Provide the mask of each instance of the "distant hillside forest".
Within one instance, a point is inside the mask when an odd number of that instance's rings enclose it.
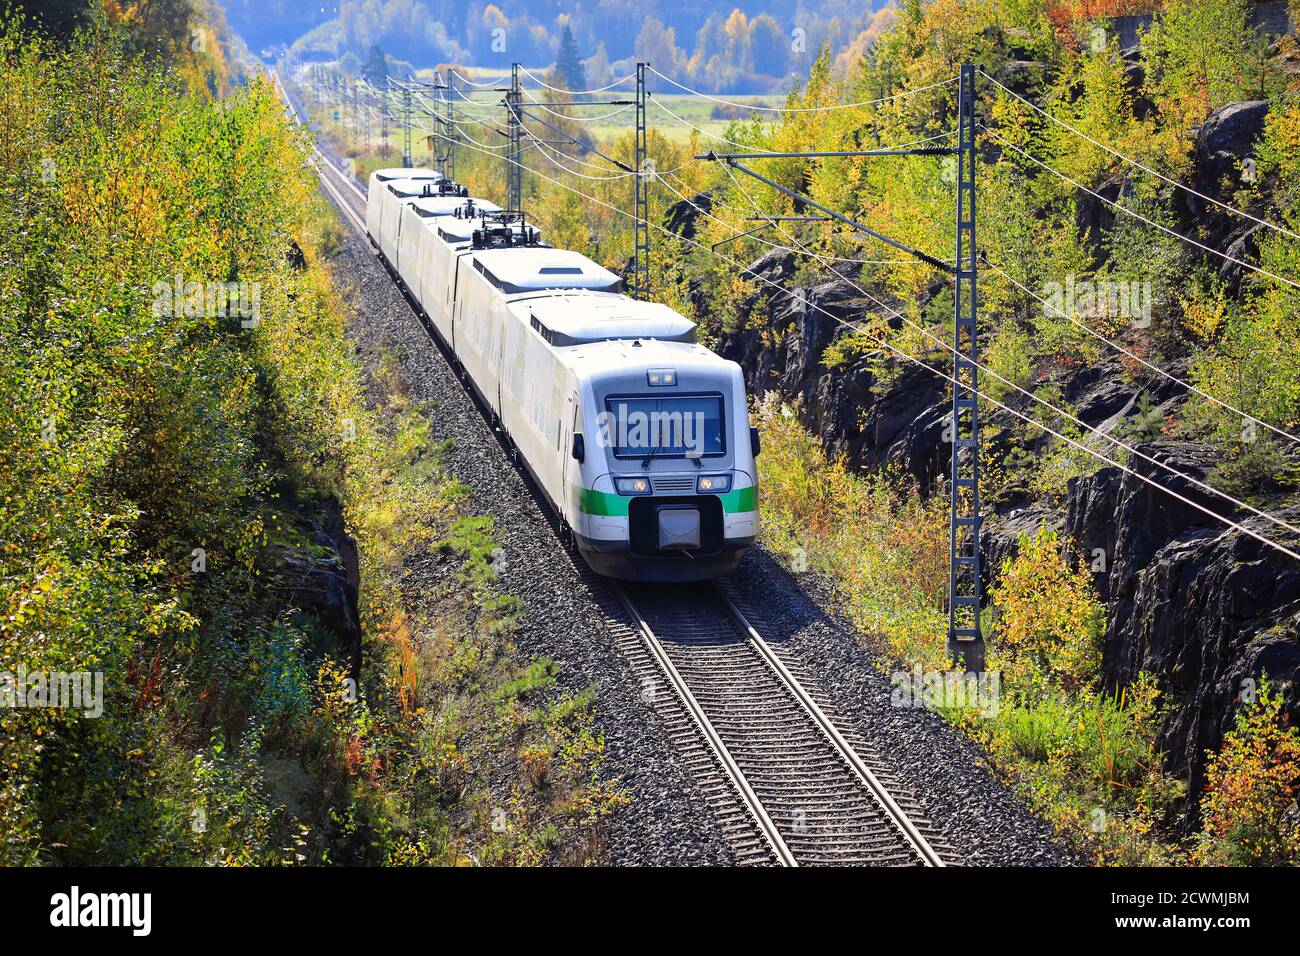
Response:
[[[631,0],[571,0],[472,2],[449,0],[352,0],[338,4],[336,15],[314,27],[292,45],[295,52],[307,58],[349,56],[364,62],[376,45],[392,58],[422,66],[448,62],[496,68],[515,62],[544,67],[556,62],[570,32],[581,64],[579,77],[567,77],[571,86],[599,87],[627,68],[620,61],[647,60],[661,71],[709,91],[764,92],[787,88],[791,74],[806,75],[820,46],[850,57],[858,57],[894,18],[895,6],[890,0],[799,2],[792,0],[765,0],[744,4],[666,0],[648,6]],[[256,47],[267,38],[265,18],[243,2],[229,4],[232,23]]]

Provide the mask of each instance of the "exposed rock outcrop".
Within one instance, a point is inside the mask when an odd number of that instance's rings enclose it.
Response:
[[[1248,184],[1255,145],[1264,128],[1269,106],[1267,99],[1227,104],[1214,112],[1198,129],[1194,152],[1194,170],[1191,185],[1197,192],[1216,200],[1236,205],[1234,193]],[[1198,235],[1206,245],[1236,259],[1256,260],[1257,252],[1254,243],[1259,226],[1185,190],[1176,190],[1175,204],[1188,229]],[[1242,275],[1242,266],[1216,257],[1215,266],[1233,289],[1239,287]]]
[[[703,213],[712,212],[713,197],[708,193],[700,193],[687,200],[681,200],[669,207],[665,214],[665,226],[674,233],[688,240],[694,240],[697,232],[697,221]]]
[[[1144,435],[1124,439],[1138,451],[1121,467],[1106,467],[1070,482],[1062,504],[1021,495],[988,516],[984,548],[990,575],[1015,553],[1020,537],[1044,526],[1058,529],[1072,553],[1090,569],[1109,610],[1103,661],[1103,686],[1119,690],[1147,672],[1158,680],[1167,711],[1160,741],[1170,771],[1188,779],[1190,797],[1181,823],[1193,828],[1205,774],[1207,751],[1217,750],[1231,726],[1240,700],[1266,674],[1283,693],[1292,722],[1300,722],[1300,563],[1199,510],[1197,504],[1299,550],[1300,540],[1148,461],[1148,457],[1202,482],[1219,462],[1213,447],[1151,438],[1160,418],[1143,424]],[[915,366],[894,364],[885,373],[871,355],[856,355],[831,368],[823,363],[826,350],[878,306],[842,278],[802,285],[796,256],[774,249],[750,264],[745,277],[765,280],[744,308],[745,326],[721,335],[720,352],[741,364],[752,394],[774,392],[799,408],[800,419],[829,451],[864,469],[894,465],[914,476],[925,491],[944,479],[951,455],[943,436],[948,407],[947,381]],[[1188,392],[1168,378],[1135,370],[1117,358],[1085,368],[1051,373],[1080,420],[1107,433],[1149,405],[1163,415],[1176,415]],[[1197,132],[1193,186],[1204,195],[1234,204],[1269,107],[1262,101],[1232,104],[1216,111]],[[1178,191],[1180,230],[1235,258],[1254,259],[1258,226],[1193,195]],[[1104,235],[1114,225],[1115,209],[1083,193],[1077,226],[1101,259]],[[1036,83],[1034,64],[1011,64],[1002,75],[1015,88]],[[1122,203],[1132,184],[1118,175],[1096,189],[1109,199]],[[1274,501],[1267,509],[1300,526],[1300,500]],[[1173,378],[1188,379],[1186,358],[1161,365]],[[1135,60],[1125,72],[1135,92],[1142,87],[1141,65]],[[1018,422],[1002,412],[986,418],[986,429]],[[1029,455],[1041,451],[1043,439],[1030,437],[1018,443]],[[1142,474],[1179,493],[1184,502],[1150,486]],[[766,283],[777,283],[807,302],[774,293]],[[1240,266],[1221,270],[1231,284],[1240,281]],[[1116,458],[1120,450],[1096,439],[1097,450]]]
[[[278,572],[286,605],[301,614],[314,617],[350,656],[352,677],[359,679],[362,634],[359,621],[358,600],[360,580],[359,557],[355,540],[346,532],[338,503],[331,499],[323,504],[320,515],[306,523],[305,530],[311,534],[311,546],[282,550]]]

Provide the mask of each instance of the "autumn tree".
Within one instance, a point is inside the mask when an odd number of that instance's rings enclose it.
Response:
[[[1189,127],[1201,123],[1215,108],[1241,98],[1250,80],[1249,64],[1255,60],[1256,37],[1249,20],[1250,10],[1246,0],[1170,0],[1144,39],[1143,48],[1151,90],[1166,109]]]
[[[995,652],[1011,678],[1023,684],[1042,676],[1052,676],[1063,688],[1082,689],[1092,681],[1099,663],[1100,640],[1105,610],[1095,593],[1087,569],[1071,567],[1061,556],[1057,533],[1042,528],[1034,537],[1022,536],[1018,554],[1004,566],[991,593],[997,616]]]

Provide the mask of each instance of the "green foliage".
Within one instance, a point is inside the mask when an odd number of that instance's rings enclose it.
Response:
[[[1164,416],[1159,407],[1155,405],[1148,393],[1144,392],[1138,397],[1138,407],[1134,413],[1117,424],[1112,433],[1117,438],[1128,444],[1138,444],[1153,441],[1160,437],[1162,427],[1164,423]]]
[[[1264,680],[1255,699],[1238,710],[1234,729],[1226,735],[1221,752],[1210,755],[1202,813],[1204,823],[1195,854],[1199,863],[1212,865],[1294,866],[1300,863],[1300,816],[1296,812],[1296,800],[1300,790],[1300,729],[1289,725],[1282,696]]]
[[[1160,822],[1182,791],[1180,784],[1164,776],[1156,743],[1160,720],[1159,695],[1154,681],[1144,675],[1133,685],[1115,694],[1088,690],[1076,694],[1004,692],[1003,703],[990,720],[966,719],[967,729],[986,746],[996,765],[1016,783],[1018,791],[1057,828],[1061,835],[1102,865],[1142,865],[1179,863],[1182,853],[1160,838]]]
[[[1032,389],[1031,338],[1015,321],[1004,321],[997,326],[983,348],[982,361],[994,375],[987,378],[985,391],[993,399],[1004,402],[1017,394],[1012,386],[1027,390]]]
[[[1017,686],[1030,687],[1047,681],[1070,692],[1090,686],[1100,662],[1101,635],[1104,627],[1104,608],[1096,596],[1088,570],[1071,568],[1061,557],[1057,534],[1042,528],[1034,537],[1022,536],[1016,557],[1000,570],[991,597],[997,618],[993,650],[1007,677]]]
[[[1228,456],[1212,470],[1208,477],[1212,485],[1238,497],[1253,498],[1257,496],[1295,488],[1300,482],[1300,468],[1293,458],[1283,454],[1277,443],[1269,438],[1257,437],[1251,440],[1224,445]]]
[[[1142,41],[1149,86],[1175,121],[1182,120],[1190,126],[1202,121],[1215,109],[1224,104],[1245,98],[1254,78],[1248,72],[1250,64],[1257,61],[1255,36],[1249,22],[1249,4],[1244,0],[1170,0]]]

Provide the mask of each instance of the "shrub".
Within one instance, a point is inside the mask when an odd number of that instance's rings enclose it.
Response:
[[[1002,568],[991,594],[996,616],[994,646],[997,660],[1014,683],[1030,687],[1047,677],[1067,690],[1081,690],[1093,680],[1100,661],[1100,640],[1104,622],[1104,608],[1097,597],[1086,568],[1072,569],[1061,556],[1056,533],[1042,528],[1033,537],[1021,536],[1018,555]]]
[[[800,423],[794,412],[769,395],[755,408],[755,418],[762,432],[763,453],[758,460],[764,542],[799,571],[814,569],[828,573],[845,599],[846,609],[863,631],[882,640],[898,659],[946,666],[944,603],[948,581],[946,500],[938,495],[923,499],[911,478],[895,475],[864,475],[853,473],[843,459],[829,459],[818,441]]]
[[[1300,789],[1300,728],[1289,726],[1282,696],[1264,681],[1255,700],[1239,709],[1233,730],[1227,734],[1219,754],[1211,754],[1202,806],[1203,826],[1196,851],[1196,860],[1202,864],[1275,866],[1300,864],[1300,806],[1296,805]]]

